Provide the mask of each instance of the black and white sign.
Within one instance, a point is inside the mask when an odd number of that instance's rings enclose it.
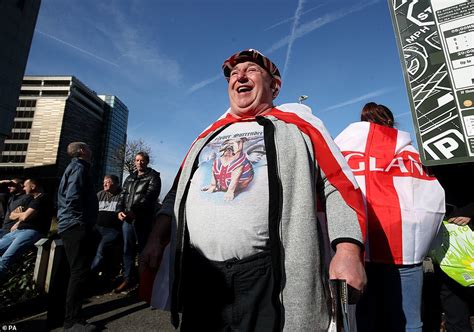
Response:
[[[395,32],[398,42],[419,147],[422,160],[425,165],[451,164],[474,161],[474,0],[389,0]]]

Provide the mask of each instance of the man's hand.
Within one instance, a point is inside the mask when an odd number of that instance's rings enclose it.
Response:
[[[472,219],[468,217],[464,217],[460,216],[459,217],[455,217],[448,219],[448,222],[453,223],[457,225],[462,226],[467,225],[471,220]]]
[[[146,245],[141,254],[140,259],[139,269],[141,274],[145,268],[148,268],[156,270],[159,268],[163,255],[163,253],[170,240],[171,228],[171,223],[172,217],[165,215],[159,215],[155,221],[155,225],[149,237]]]
[[[347,284],[362,292],[367,282],[365,270],[360,257],[360,249],[356,244],[350,243],[339,243],[336,247],[336,252],[330,264],[329,271],[329,275],[330,279],[341,279],[346,280]]]
[[[18,227],[20,223],[21,222],[17,222],[11,227],[10,232],[12,232],[18,229]]]
[[[158,270],[162,260],[163,254],[165,248],[159,245],[158,241],[148,241],[140,256],[139,269],[140,275],[145,268],[149,268],[153,270]]]
[[[127,216],[124,212],[119,212],[118,215],[118,219],[122,221],[126,221],[125,220]]]

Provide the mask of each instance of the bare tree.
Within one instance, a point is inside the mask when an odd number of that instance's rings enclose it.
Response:
[[[125,146],[116,152],[116,159],[118,163],[123,164],[123,169],[126,173],[130,174],[135,171],[134,161],[135,157],[138,152],[146,152],[150,157],[150,164],[153,161],[152,150],[150,146],[146,143],[145,143],[143,139],[139,138],[134,140],[128,140]]]

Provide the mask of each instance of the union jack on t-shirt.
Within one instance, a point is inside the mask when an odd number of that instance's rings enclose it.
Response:
[[[229,165],[223,165],[220,158],[216,158],[213,163],[213,174],[216,180],[217,186],[218,191],[227,191],[229,186],[231,182],[232,172],[238,168],[243,167],[242,172],[239,178],[238,184],[247,183],[253,178],[254,174],[253,168],[251,164],[244,153],[241,153],[239,157],[235,160],[231,161]]]

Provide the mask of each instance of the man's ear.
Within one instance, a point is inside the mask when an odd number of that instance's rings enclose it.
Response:
[[[276,80],[272,79],[271,85],[272,95],[274,99],[276,96],[277,89],[276,88]]]

